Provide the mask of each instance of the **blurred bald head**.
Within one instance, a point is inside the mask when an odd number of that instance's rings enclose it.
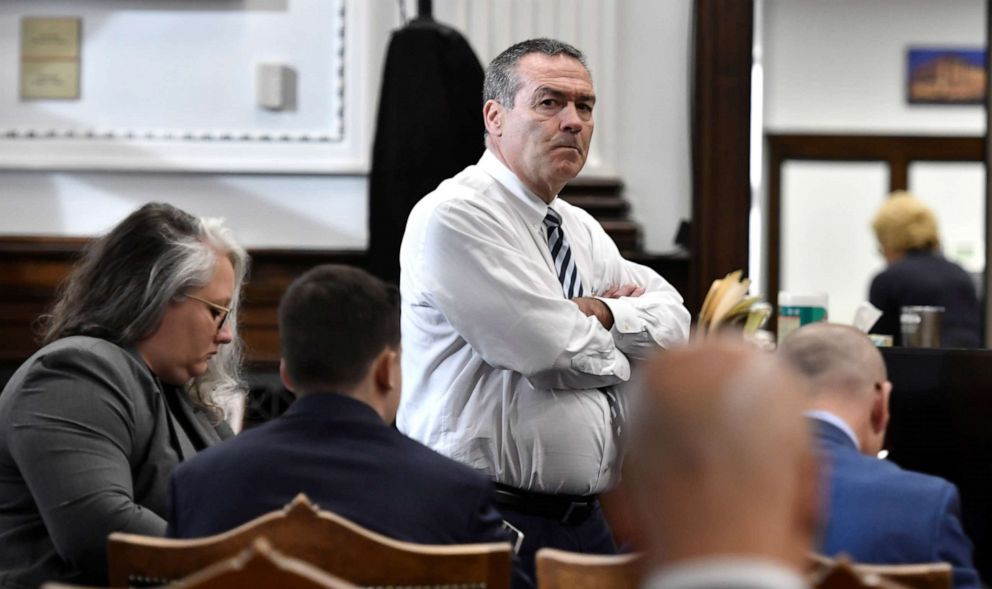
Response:
[[[813,323],[793,331],[780,346],[778,354],[808,380],[812,409],[827,411],[844,420],[854,432],[863,453],[875,455],[881,448],[889,418],[888,401],[891,388],[882,356],[864,333],[850,326],[826,323]]]
[[[808,325],[792,332],[780,348],[780,354],[798,371],[807,378],[814,394],[828,394],[865,396],[865,385],[870,390],[873,383],[887,380],[885,364],[878,350],[862,332],[850,326],[822,322]]]
[[[805,419],[803,382],[776,357],[730,342],[709,342],[666,352],[646,366],[642,377],[641,396],[631,424],[631,443],[628,464],[628,485],[644,526],[643,534],[651,554],[662,563],[721,555],[751,555],[777,559],[798,569],[802,567],[816,527],[816,467]]]

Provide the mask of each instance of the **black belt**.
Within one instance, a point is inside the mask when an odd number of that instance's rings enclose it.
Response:
[[[548,517],[556,520],[566,525],[580,525],[593,513],[597,506],[598,502],[596,495],[583,496],[562,494],[549,494],[527,491],[495,482],[495,503],[499,506],[523,513]]]

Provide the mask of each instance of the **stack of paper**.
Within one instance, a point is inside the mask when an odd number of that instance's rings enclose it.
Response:
[[[756,305],[759,295],[747,296],[750,283],[749,279],[742,279],[742,270],[737,270],[713,282],[705,299],[699,315],[698,330],[701,336],[717,331],[722,326],[738,323],[745,323],[743,328],[745,335],[753,334],[764,322],[770,312],[769,305]]]

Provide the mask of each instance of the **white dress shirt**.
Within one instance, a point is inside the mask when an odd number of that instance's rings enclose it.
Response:
[[[398,429],[443,454],[471,466],[508,485],[548,493],[593,494],[607,489],[615,478],[619,450],[606,397],[598,388],[621,384],[630,378],[630,360],[687,339],[690,316],[674,288],[651,269],[625,260],[600,224],[584,211],[556,198],[551,205],[559,214],[586,293],[602,293],[614,285],[634,283],[647,289],[642,296],[603,300],[610,307],[616,323],[610,331],[563,296],[548,246],[543,221],[549,206],[527,188],[488,150],[480,159],[420,201],[411,212],[401,247],[402,334],[404,387],[397,421]]]
[[[641,589],[806,589],[810,586],[800,574],[776,562],[754,557],[736,557],[730,556],[701,559],[677,564],[656,570],[641,587]]]

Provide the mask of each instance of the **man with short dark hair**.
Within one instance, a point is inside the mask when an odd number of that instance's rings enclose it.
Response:
[[[851,326],[816,322],[792,332],[780,347],[779,354],[809,380],[812,408],[807,414],[815,426],[820,449],[829,475],[829,493],[822,544],[817,549],[830,557],[844,552],[857,562],[880,564],[897,564],[945,561],[953,565],[955,588],[978,588],[980,583],[972,561],[972,544],[961,527],[959,494],[955,486],[942,478],[904,470],[890,462],[876,458],[882,447],[889,418],[889,398],[892,388],[882,356],[865,335]]]
[[[287,504],[298,493],[305,492],[314,503],[370,529],[396,539],[420,543],[441,544],[507,541],[501,519],[492,502],[492,484],[484,477],[406,437],[390,427],[399,403],[401,382],[398,292],[393,287],[359,269],[327,265],[312,269],[293,282],[282,299],[279,310],[282,359],[279,372],[287,388],[299,397],[284,415],[200,454],[177,470],[172,481],[171,535],[182,537],[198,537],[222,532]]]
[[[631,362],[688,338],[689,315],[675,289],[653,270],[626,260],[600,224],[585,211],[556,197],[561,189],[580,172],[588,156],[594,124],[595,91],[581,51],[554,39],[532,39],[514,45],[492,60],[484,82],[486,150],[479,162],[444,182],[415,206],[408,221],[401,248],[405,390],[397,424],[402,432],[496,480],[497,502],[506,520],[524,533],[521,555],[525,567],[543,545],[591,554],[617,551],[596,496],[617,482],[625,406],[624,392],[617,388],[630,378]]]

